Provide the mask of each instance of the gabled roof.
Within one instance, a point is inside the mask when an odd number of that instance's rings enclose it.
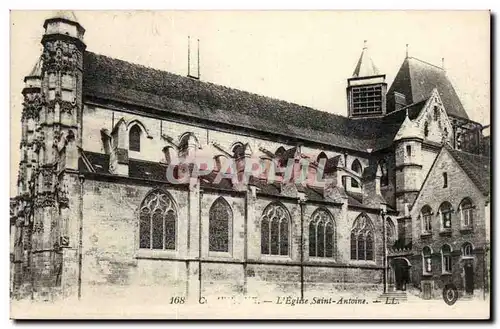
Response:
[[[148,107],[167,114],[188,117],[220,124],[229,124],[244,129],[285,136],[290,139],[313,142],[365,152],[370,148],[374,149],[379,138],[386,136],[387,128],[381,118],[359,119],[350,119],[346,117],[279,100],[194,79],[95,54],[86,51],[84,61],[84,96],[134,105],[140,107]],[[389,146],[384,141],[383,146]]]
[[[479,155],[461,151],[455,150],[448,146],[446,148],[449,153],[465,172],[478,188],[484,195],[489,195],[490,191],[490,173],[491,159],[487,157]]]
[[[453,86],[447,76],[445,71],[441,68],[412,57],[407,57],[401,66],[387,94],[388,112],[394,111],[394,93],[395,91],[405,95],[407,104],[417,103],[424,100],[428,99],[431,95],[433,89],[437,88],[446,111],[448,115],[468,119],[468,116]]]
[[[365,40],[365,45],[363,49],[360,57],[353,73],[353,77],[364,77],[375,76],[380,74],[378,69],[375,65],[369,53],[368,48]]]

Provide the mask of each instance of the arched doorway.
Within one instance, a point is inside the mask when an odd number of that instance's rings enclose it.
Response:
[[[402,257],[400,258],[396,258],[391,261],[391,267],[394,281],[395,290],[406,291],[407,285],[410,281],[410,272],[411,264],[406,258]]]

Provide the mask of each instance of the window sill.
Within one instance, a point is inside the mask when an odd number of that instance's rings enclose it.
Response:
[[[430,232],[422,232],[420,236],[422,238],[428,238],[432,236],[432,233]]]
[[[441,276],[450,276],[453,274],[450,272],[443,272],[442,271]]]
[[[439,233],[440,236],[451,236],[452,232],[451,229],[444,229],[446,230],[441,230]]]
[[[460,229],[460,231],[463,235],[464,234],[472,233],[473,230],[472,227],[464,227]]]
[[[475,257],[471,255],[469,256],[461,256],[461,259],[464,260],[473,260],[474,258]]]
[[[351,258],[350,263],[354,264],[363,265],[374,265],[376,264],[375,260],[352,260]]]
[[[170,258],[178,256],[178,251],[176,250],[163,250],[143,249],[138,249],[135,254],[135,258]]]
[[[232,258],[232,253],[230,252],[223,252],[209,251],[208,254],[209,257],[214,258]]]
[[[281,261],[285,262],[290,261],[292,260],[290,255],[275,255],[261,254],[260,257],[261,260]]]
[[[326,257],[308,256],[310,257],[306,260],[310,262],[323,263],[336,263],[336,259],[332,257]]]
[[[422,277],[427,277],[428,278],[433,276],[433,274],[428,272],[424,272],[422,275]]]

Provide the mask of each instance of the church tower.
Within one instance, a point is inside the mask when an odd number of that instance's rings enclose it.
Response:
[[[42,38],[43,52],[31,72],[25,79],[24,97],[22,117],[21,156],[18,185],[16,231],[15,262],[21,263],[15,270],[16,283],[18,290],[31,290],[45,298],[45,292],[61,285],[61,276],[65,270],[62,266],[62,258],[75,258],[75,241],[70,241],[69,207],[68,186],[78,186],[78,147],[81,140],[83,57],[86,46],[83,41],[84,30],[72,12],[58,11],[44,22],[44,34]],[[36,282],[36,287],[27,288],[31,282]],[[74,214],[78,209],[71,209]]]
[[[367,42],[365,39],[363,50],[353,73],[352,77],[348,79],[347,93],[348,107],[348,117],[353,118],[378,117],[386,114],[386,95],[387,85],[385,81],[385,74],[380,74],[378,69],[371,58],[368,49]]]

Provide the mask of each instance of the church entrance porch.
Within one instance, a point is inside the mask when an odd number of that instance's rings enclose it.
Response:
[[[410,271],[411,265],[409,261],[405,258],[395,258],[390,261],[390,271],[389,284],[392,289],[390,290],[402,291],[406,291],[407,286],[410,282]]]

